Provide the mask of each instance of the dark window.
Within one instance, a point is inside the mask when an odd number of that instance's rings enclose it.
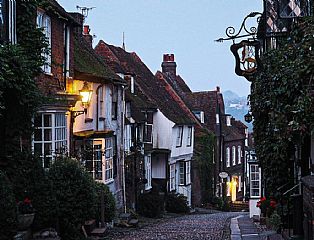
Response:
[[[151,124],[145,124],[144,129],[144,142],[148,143],[152,143],[152,137],[153,125]]]
[[[118,98],[118,90],[117,86],[113,86],[112,89],[112,119],[116,120],[117,118]]]
[[[182,145],[183,128],[183,126],[179,126],[178,128],[176,142],[176,147],[181,147]]]

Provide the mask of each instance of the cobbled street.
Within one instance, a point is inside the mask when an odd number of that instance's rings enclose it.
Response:
[[[222,213],[206,214],[196,214],[183,216],[169,219],[163,222],[154,224],[146,227],[125,232],[121,232],[115,236],[111,235],[109,239],[134,240],[154,239],[163,240],[178,239],[201,240],[210,239],[214,240],[229,239],[224,236],[224,231],[226,228],[226,224],[228,224],[227,227],[229,227],[228,219],[241,215],[241,213],[221,212]]]

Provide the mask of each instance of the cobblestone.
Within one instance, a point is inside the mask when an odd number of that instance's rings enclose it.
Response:
[[[113,240],[117,239],[126,240],[167,240],[178,239],[183,240],[187,239],[192,240],[219,240],[226,239],[226,236],[224,236],[225,225],[228,224],[228,220],[232,217],[236,217],[242,213],[232,213],[220,212],[222,213],[206,214],[199,214],[187,215],[174,218],[167,219],[167,220],[138,229],[134,229],[129,231],[121,232],[117,235],[113,234],[107,238]]]

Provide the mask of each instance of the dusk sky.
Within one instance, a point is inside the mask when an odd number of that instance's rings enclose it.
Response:
[[[86,22],[91,28],[91,33],[97,35],[94,39],[94,46],[101,39],[110,44],[122,47],[122,37],[124,31],[126,50],[130,52],[136,52],[153,73],[161,69],[162,57],[164,53],[174,53],[177,64],[177,73],[183,78],[193,91],[213,90],[219,85],[222,91],[231,90],[242,96],[249,94],[250,85],[245,78],[234,75],[234,58],[229,49],[232,42],[217,43],[213,40],[225,36],[225,29],[229,26],[233,26],[238,30],[245,16],[254,11],[262,11],[262,0],[57,0],[69,12],[78,11],[75,6],[88,7],[96,7],[89,12]]]

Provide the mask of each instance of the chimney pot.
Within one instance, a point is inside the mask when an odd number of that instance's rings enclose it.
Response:
[[[84,25],[83,34],[85,35],[89,35],[90,33],[90,29],[89,25]]]
[[[165,73],[170,73],[172,75],[176,76],[176,68],[177,66],[175,61],[174,60],[174,54],[165,54],[163,55],[162,72]]]
[[[220,87],[218,86],[216,86],[216,90],[219,94],[220,92]]]

